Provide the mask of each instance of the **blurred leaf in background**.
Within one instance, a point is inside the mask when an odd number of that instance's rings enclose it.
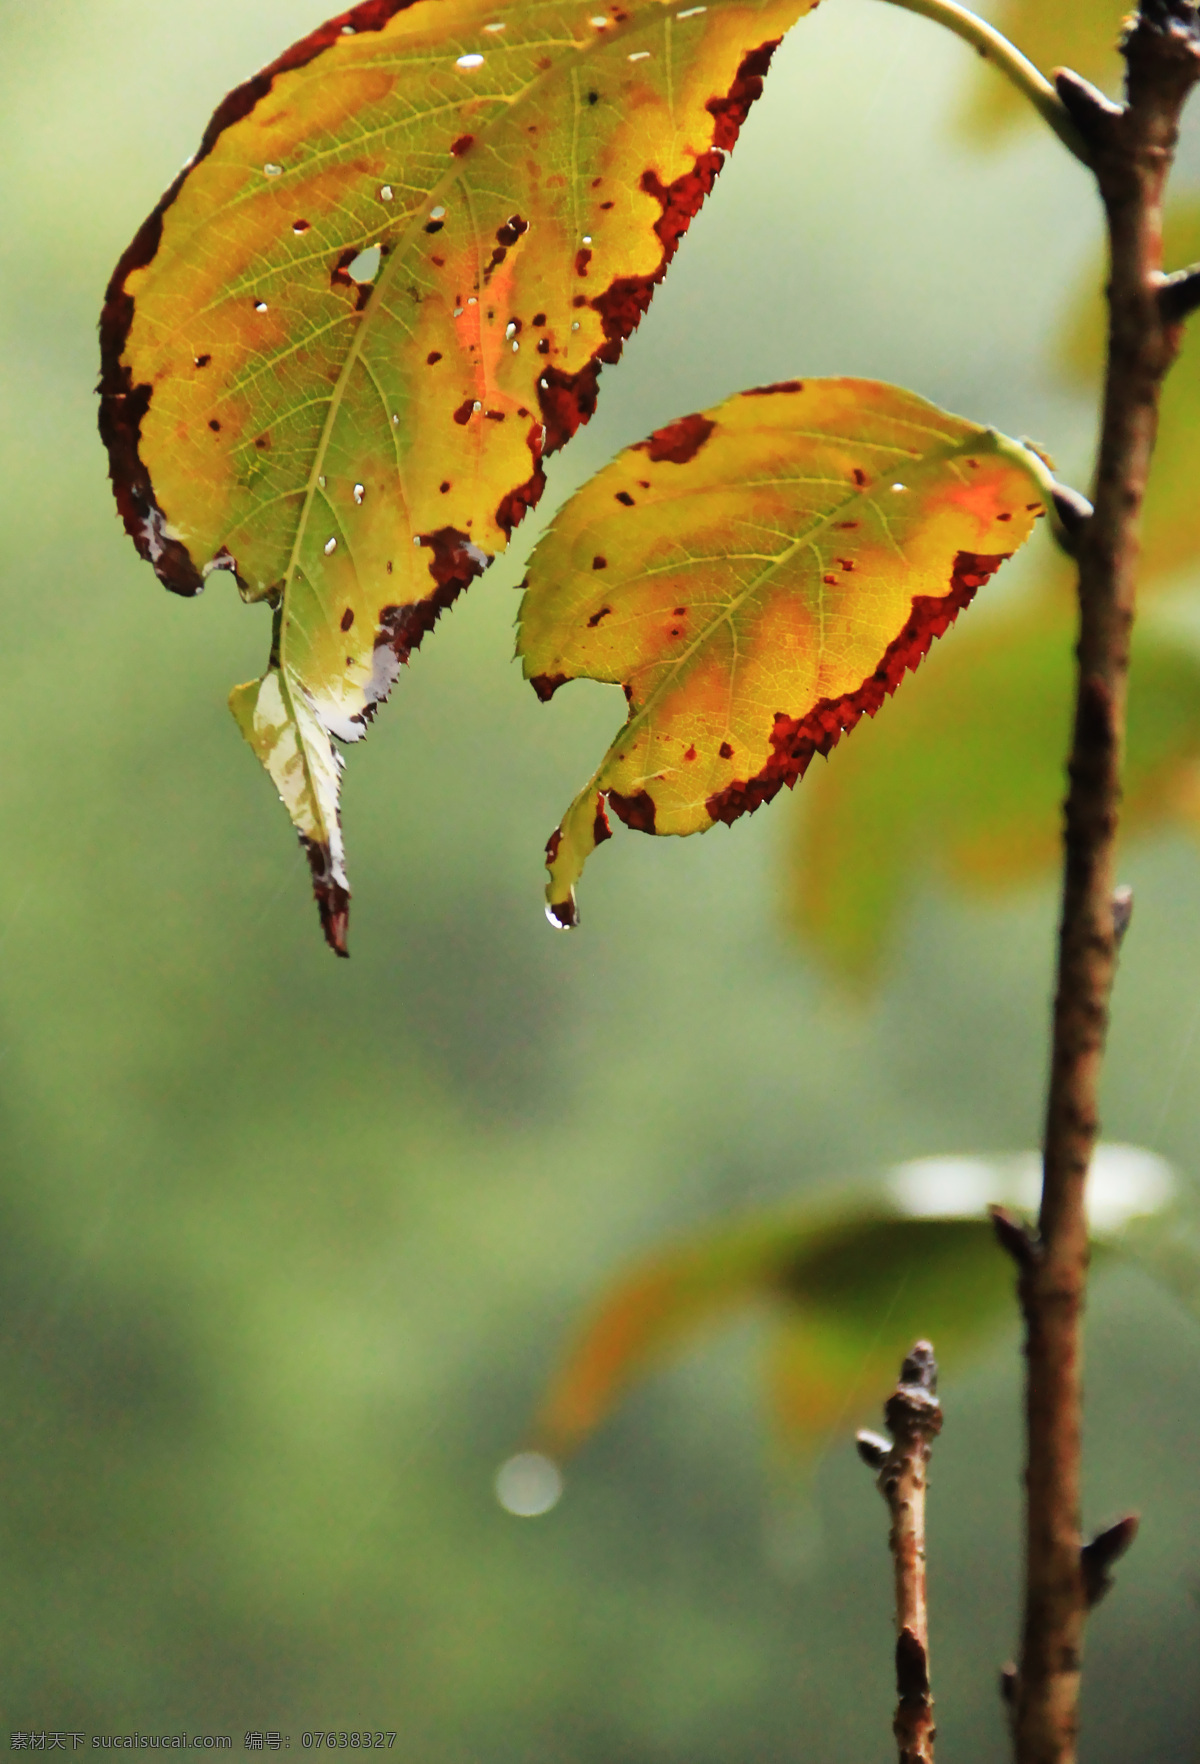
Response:
[[[767,1412],[790,1457],[804,1460],[872,1414],[897,1362],[922,1332],[932,1338],[944,1370],[959,1377],[989,1338],[1013,1319],[1014,1275],[985,1211],[988,1202],[1033,1206],[1038,1195],[1040,1158],[1031,1154],[1016,1158],[948,1157],[921,1160],[896,1168],[880,1190],[855,1189],[785,1215],[739,1220],[659,1250],[616,1279],[597,1302],[549,1388],[533,1428],[531,1445],[555,1463],[573,1454],[594,1433],[636,1381],[747,1308],[767,1314]],[[1200,1286],[1199,1240],[1186,1207],[1171,1207],[1176,1182],[1166,1161],[1138,1147],[1100,1145],[1094,1163],[1089,1201],[1096,1246],[1161,1260],[1191,1305]]]

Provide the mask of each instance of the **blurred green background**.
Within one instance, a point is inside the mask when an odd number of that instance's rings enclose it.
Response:
[[[119,529],[94,424],[95,321],[108,271],[227,88],[325,16],[321,0],[61,0],[53,9],[0,0],[3,753],[0,894],[0,1464],[0,1713],[5,1728],[251,1730],[395,1728],[396,1756],[435,1764],[741,1764],[752,1759],[884,1760],[892,1754],[885,1513],[847,1438],[831,1437],[812,1477],[787,1474],[766,1452],[749,1324],[647,1383],[571,1468],[563,1505],[536,1523],[504,1514],[491,1489],[581,1308],[635,1253],[753,1205],[869,1182],[902,1157],[1029,1148],[1038,1139],[1055,900],[1050,876],[981,902],[923,870],[874,989],[847,991],[788,928],[786,856],[804,797],[686,843],[619,835],[590,869],[580,932],[554,935],[541,914],[541,845],[621,713],[614,689],[579,686],[541,707],[509,659],[523,542],[440,625],[349,767],[345,803],[356,902],[350,963],[323,949],[296,840],[224,705],[229,686],[261,670],[269,618],[221,585],[190,605],[165,595]],[[553,471],[547,509],[622,444],[750,383],[824,371],[878,375],[1051,447],[1067,476],[1085,477],[1094,403],[1053,376],[1062,323],[1101,236],[1090,182],[1048,135],[1026,129],[985,152],[959,125],[974,58],[922,21],[865,0],[831,0],[787,41],[737,152],[584,436]],[[1086,1755],[1094,1761],[1193,1757],[1200,1734],[1199,1330],[1146,1276],[1111,1268],[1097,1278],[1090,1316],[1088,1521],[1140,1507],[1144,1532],[1090,1633]],[[986,1763],[1006,1754],[995,1676],[1015,1637],[1019,1381],[1013,1329],[969,1375],[947,1383],[932,1516],[933,1655],[943,1757]],[[1167,829],[1127,851],[1139,906],[1122,965],[1105,1107],[1105,1137],[1153,1147],[1191,1184],[1200,1176],[1200,872],[1191,840]],[[998,606],[1033,591],[1037,559],[989,591]],[[921,694],[953,660],[955,631],[904,694]],[[1191,135],[1180,181],[1200,184],[1200,142]],[[854,741],[886,741],[888,710]]]

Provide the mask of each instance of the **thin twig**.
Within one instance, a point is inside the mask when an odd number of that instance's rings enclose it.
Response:
[[[892,1442],[872,1433],[858,1434],[859,1453],[877,1474],[877,1483],[891,1514],[890,1546],[894,1565],[897,1634],[896,1667],[898,1702],[893,1729],[898,1744],[900,1764],[933,1764],[935,1731],[929,1674],[925,1533],[926,1470],[933,1440],[941,1429],[942,1413],[936,1397],[937,1368],[930,1343],[918,1342],[902,1365],[899,1383],[884,1408]]]
[[[1035,108],[1073,155],[1085,164],[1089,163],[1088,147],[1061,98],[1039,69],[993,26],[953,0],[888,0],[893,4],[937,22],[968,43],[985,59],[992,63]]]
[[[1144,0],[1121,45],[1128,66],[1126,107],[1091,100],[1075,76],[1059,76],[1059,91],[1070,91],[1077,123],[1088,117],[1089,151],[1108,220],[1110,255],[1108,364],[1093,513],[1078,539],[1080,623],[1076,706],[1065,817],[1064,874],[1042,1198],[1035,1252],[1021,1260],[1019,1286],[1026,1325],[1028,1447],[1025,1611],[1016,1696],[1017,1764],[1068,1764],[1074,1759],[1086,1597],[1080,1516],[1081,1324],[1088,1258],[1085,1183],[1098,1129],[1097,1097],[1120,924],[1128,910],[1114,895],[1114,857],[1141,509],[1155,434],[1160,383],[1178,351],[1181,327],[1164,319],[1160,295],[1162,201],[1185,98],[1200,74],[1200,32],[1193,0]]]

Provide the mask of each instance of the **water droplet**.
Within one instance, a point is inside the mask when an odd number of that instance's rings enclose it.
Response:
[[[699,15],[707,11],[707,5],[698,5],[682,11],[675,16],[679,19],[683,19]]]
[[[473,297],[468,297],[467,304],[469,307],[478,304],[476,297],[472,296]]]
[[[630,53],[627,58],[630,62],[638,61],[649,58],[651,52],[645,51]]]
[[[473,69],[483,65],[484,57],[479,53],[468,53],[457,58],[455,65],[461,69]]]
[[[422,540],[420,535],[413,535],[413,546],[421,546]]]
[[[604,16],[592,16],[588,21],[595,29],[604,29],[608,24],[608,18]]]
[[[456,307],[453,312],[453,317],[456,318],[463,315],[463,307]]]
[[[481,401],[473,401],[472,410],[477,413],[482,408]]]
[[[300,235],[310,230],[310,223],[305,219],[300,218],[293,222],[293,230],[294,234]]]
[[[341,26],[341,34],[350,35],[356,34],[356,27],[352,24],[348,23]]]
[[[439,220],[443,218],[447,212],[444,205],[438,204],[430,212],[430,218],[434,220]]]
[[[904,492],[908,487],[902,483],[893,483],[890,489],[894,492]]]
[[[505,21],[498,21],[485,24],[483,28],[485,32],[492,33],[496,33],[504,31],[507,27]]]
[[[398,426],[400,420],[398,414],[393,413],[391,419],[393,426]]]
[[[278,177],[282,172],[283,169],[281,165],[271,162],[267,162],[263,167],[264,175],[270,178]]]
[[[256,313],[265,313],[268,309],[267,302],[260,301],[255,303],[254,309]]]
[[[390,202],[394,200],[394,192],[390,184],[385,184],[380,188],[379,193],[380,199],[386,202]]]
[[[317,478],[318,487],[322,489],[326,488],[326,476],[322,474]]]
[[[547,378],[541,377],[538,382],[540,389],[548,389],[549,383]]]
[[[506,340],[511,340],[516,334],[517,327],[515,321],[509,321],[505,330],[505,336]]]
[[[592,245],[592,235],[583,235],[583,243],[586,245]]]
[[[542,1453],[527,1451],[515,1455],[502,1464],[495,1478],[495,1492],[500,1505],[513,1516],[529,1518],[542,1516],[558,1504],[563,1492],[563,1479],[557,1465]]]
[[[353,497],[356,504],[360,506],[363,502],[365,494],[365,487],[360,483],[356,483],[353,487]]]
[[[519,341],[514,340],[511,347],[513,353],[518,353],[520,348]]]
[[[570,326],[572,332],[578,332],[580,329],[580,321],[576,320],[572,321],[571,328]]]
[[[327,541],[324,547],[324,553],[327,557],[331,555],[337,550],[337,541],[336,537],[330,537]]]

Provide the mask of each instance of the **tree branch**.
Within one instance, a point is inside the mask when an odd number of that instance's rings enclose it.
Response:
[[[928,1627],[926,1589],[925,1515],[926,1473],[932,1442],[942,1426],[942,1413],[936,1397],[937,1368],[930,1343],[918,1342],[902,1365],[899,1383],[885,1407],[885,1418],[893,1436],[891,1442],[874,1433],[859,1433],[857,1441],[860,1455],[877,1474],[877,1483],[891,1514],[890,1546],[894,1565],[897,1632],[896,1663],[898,1702],[893,1728],[898,1743],[900,1764],[933,1764],[934,1721],[928,1667]]]
[[[1075,125],[1071,114],[1053,86],[1034,64],[994,27],[954,0],[888,0],[893,4],[939,23],[969,44],[1004,75],[1021,95],[1031,103],[1072,154],[1084,164],[1091,163],[1086,140]]]
[[[1098,1130],[1097,1097],[1120,924],[1128,905],[1114,898],[1114,850],[1118,819],[1127,676],[1142,502],[1156,428],[1159,386],[1180,345],[1180,327],[1164,318],[1160,293],[1162,203],[1183,104],[1200,74],[1200,33],[1194,0],[1144,0],[1121,45],[1127,66],[1127,106],[1096,105],[1089,150],[1108,221],[1110,256],[1108,361],[1093,513],[1078,537],[1080,625],[1076,706],[1065,813],[1063,894],[1037,1253],[1021,1263],[1019,1287],[1026,1328],[1028,1438],[1025,1614],[1016,1695],[1017,1764],[1069,1764],[1074,1758],[1086,1598],[1080,1521],[1081,1323],[1088,1257],[1084,1185]]]

